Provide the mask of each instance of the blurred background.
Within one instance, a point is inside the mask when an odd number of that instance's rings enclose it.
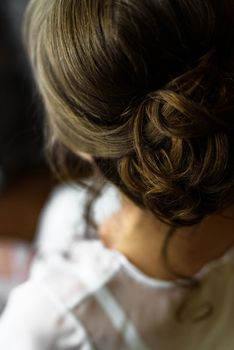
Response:
[[[44,162],[43,151],[42,124],[43,120],[42,109],[39,105],[22,41],[22,24],[23,16],[28,0],[1,0],[0,5],[0,238],[13,238],[31,241],[34,236],[36,223],[39,211],[47,197],[53,183],[52,177],[49,172]]]
[[[23,16],[28,0],[1,0],[0,5],[0,296],[8,291],[10,279],[10,286],[26,276],[26,266],[29,260],[31,245],[34,239],[38,220],[40,212],[48,197],[55,183],[53,178],[45,163],[43,155],[43,142],[42,131],[43,115],[34,86],[22,41],[22,24]]]

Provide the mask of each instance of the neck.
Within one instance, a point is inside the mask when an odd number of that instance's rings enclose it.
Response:
[[[169,271],[164,262],[161,253],[164,245],[165,239],[170,227],[156,219],[152,213],[139,209],[125,198],[123,201],[122,209],[101,227],[100,232],[101,237],[110,248],[120,251],[137,267],[149,276],[159,279],[168,280],[172,280],[179,277]],[[212,260],[218,258],[234,245],[234,207],[224,211],[222,214],[233,219],[233,221],[220,215],[212,215],[206,218],[201,224],[177,229],[171,239],[167,248],[167,253],[172,269],[180,275],[191,277],[197,272],[206,264]]]

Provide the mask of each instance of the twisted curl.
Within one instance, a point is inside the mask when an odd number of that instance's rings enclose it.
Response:
[[[131,191],[142,198],[143,205],[163,220],[171,224],[182,225],[191,225],[197,223],[205,216],[222,209],[233,201],[233,189],[234,185],[233,172],[233,155],[234,100],[231,93],[230,83],[218,66],[211,62],[214,53],[210,52],[201,59],[199,65],[194,69],[172,81],[163,89],[149,93],[143,101],[136,107],[131,109],[132,126],[131,130],[133,137],[134,152],[120,159],[118,164],[119,174],[122,180]],[[210,93],[216,86],[212,96]]]

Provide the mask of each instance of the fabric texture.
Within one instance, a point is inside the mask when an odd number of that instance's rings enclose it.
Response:
[[[64,185],[57,189],[42,213],[36,245],[38,253],[33,262],[29,280],[14,290],[11,294],[6,308],[0,320],[0,347],[5,350],[79,350],[172,350],[230,350],[234,348],[233,326],[234,322],[234,304],[233,300],[234,282],[234,248],[225,253],[220,259],[210,262],[195,276],[202,281],[200,289],[192,291],[180,287],[173,282],[160,281],[147,276],[130,263],[124,255],[117,251],[108,249],[99,239],[89,240],[84,239],[84,226],[83,213],[86,190],[74,186]],[[95,217],[99,223],[120,207],[120,203],[116,189],[109,185],[95,205]]]

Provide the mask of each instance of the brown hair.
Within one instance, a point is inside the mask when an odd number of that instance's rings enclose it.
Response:
[[[149,209],[157,217],[174,227],[194,225],[210,214],[219,212],[234,203],[234,72],[233,47],[234,31],[233,27],[234,3],[230,0],[118,0],[32,0],[27,13],[26,26],[27,45],[37,81],[44,100],[48,116],[46,123],[49,143],[56,146],[57,156],[62,165],[67,150],[74,154],[78,151],[88,152],[94,157],[95,167],[76,158],[71,161],[74,176],[79,177],[77,165],[83,164],[80,177],[85,178],[99,172],[109,181],[113,183],[139,207]]]

